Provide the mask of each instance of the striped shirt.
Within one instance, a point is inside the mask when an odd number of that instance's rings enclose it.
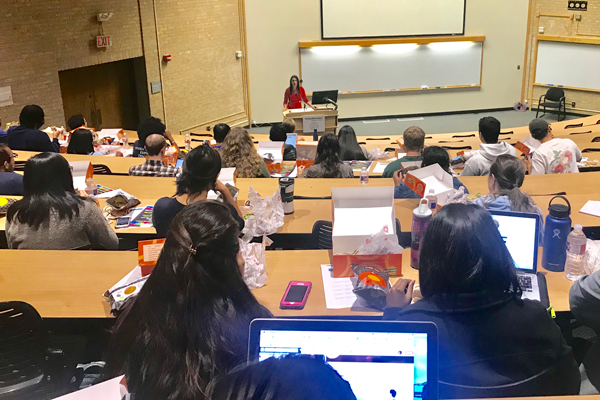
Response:
[[[177,167],[170,165],[165,164],[163,161],[155,160],[148,160],[143,164],[138,166],[134,166],[129,169],[129,176],[141,176],[164,177],[175,177],[178,173]]]

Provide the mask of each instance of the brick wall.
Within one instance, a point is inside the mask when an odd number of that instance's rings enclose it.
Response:
[[[545,35],[572,37],[591,37],[600,38],[600,3],[593,1],[588,1],[588,11],[568,11],[568,0],[530,0],[530,33],[528,38],[529,50],[527,54],[527,67],[525,81],[525,99],[532,99],[535,105],[540,95],[547,91],[547,87],[532,86],[533,74],[534,67],[532,63],[534,59],[535,43],[535,37],[538,33],[538,28],[543,26]],[[565,89],[565,93],[567,100],[567,110],[571,109],[576,112],[589,113],[600,113],[600,93]],[[579,23],[574,19],[551,16],[544,16],[538,17],[539,13],[559,15],[582,14],[582,19]],[[576,106],[572,108],[570,102],[575,102]]]

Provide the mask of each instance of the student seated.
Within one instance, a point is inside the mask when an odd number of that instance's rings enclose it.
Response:
[[[553,138],[551,126],[543,119],[534,119],[529,125],[529,129],[533,138],[539,141],[542,144],[536,149],[531,158],[527,158],[529,174],[548,174],[579,173],[577,162],[581,161],[582,157],[582,153],[578,147],[571,139],[561,138]]]
[[[146,138],[153,134],[164,136],[171,146],[175,146],[179,150],[178,146],[173,137],[161,120],[155,117],[150,117],[139,124],[137,128],[138,140],[135,141],[133,147],[133,157],[146,158],[148,154],[145,147],[146,145]]]
[[[497,157],[495,162],[490,166],[490,174],[488,178],[488,188],[490,192],[488,195],[478,198],[474,203],[491,211],[509,211],[537,213],[543,223],[544,217],[542,211],[534,202],[530,196],[520,190],[525,178],[525,166],[518,158],[508,155],[502,155]]]
[[[264,161],[257,152],[250,136],[244,128],[237,127],[232,129],[225,139],[221,151],[222,160],[225,167],[236,167],[237,178],[270,178],[270,173]]]
[[[157,134],[152,134],[145,139],[145,150],[148,154],[148,158],[144,164],[138,166],[134,166],[129,169],[129,176],[173,177],[177,176],[178,168],[172,165],[167,165],[163,160],[168,146],[164,136]]]
[[[481,142],[480,149],[472,152],[468,153],[466,161],[461,176],[485,176],[489,175],[489,170],[491,165],[498,156],[506,154],[516,156],[516,151],[513,146],[498,140],[501,130],[501,126],[500,121],[493,117],[484,117],[479,120],[479,137]]]
[[[340,145],[340,159],[343,161],[349,161],[358,160],[365,161],[369,159],[369,153],[364,145],[359,145],[356,136],[354,129],[351,126],[347,125],[341,128],[338,134],[338,137]]]
[[[216,150],[206,145],[202,145],[195,148],[189,152],[184,162],[181,173],[177,179],[177,191],[175,197],[163,197],[156,202],[152,216],[153,224],[159,237],[166,237],[172,221],[175,217],[186,205],[207,199],[209,189],[221,194],[234,219],[238,222],[240,231],[244,228],[244,220],[240,217],[241,213],[232,195],[225,185],[218,180],[221,169],[221,158]]]
[[[271,127],[269,137],[270,141],[277,142],[285,142],[287,139],[287,134],[286,130],[283,126],[283,124],[276,124]],[[292,145],[284,143],[283,157],[283,161],[296,161],[296,148]]]
[[[465,185],[461,183],[457,177],[453,175],[450,169],[450,160],[447,151],[441,147],[437,146],[431,146],[424,149],[422,156],[423,156],[422,167],[426,167],[437,163],[441,168],[453,177],[453,186],[457,191],[461,186],[465,187],[465,193],[469,194],[469,192]],[[409,198],[421,198],[412,189],[408,188],[404,182],[404,177],[401,170],[397,170],[394,174],[393,178],[395,186],[394,193],[394,198],[398,199]]]
[[[3,144],[0,144],[0,195],[4,195],[23,196],[23,176],[14,172],[16,154],[7,146]]]
[[[428,225],[420,254],[419,280],[422,299],[411,305],[414,281],[399,279],[388,295],[384,318],[388,320],[434,322],[438,329],[439,367],[439,398],[445,399],[473,397],[465,394],[470,388],[489,388],[489,397],[538,396],[577,394],[579,390],[579,374],[571,348],[567,346],[560,329],[541,302],[521,298],[521,290],[512,259],[493,220],[487,211],[476,205],[448,204],[435,214]],[[522,383],[517,389],[505,386]],[[525,382],[529,379],[538,380],[535,384]]]
[[[287,400],[352,400],[356,399],[348,382],[343,379],[334,369],[323,361],[309,356],[289,356],[282,358],[270,358],[258,363],[247,364],[237,367],[226,375],[215,380],[209,385],[207,399],[212,400],[264,400],[268,399]]]
[[[405,156],[389,164],[385,169],[382,175],[385,178],[392,178],[395,172],[402,169],[402,163],[407,162],[422,161],[421,155],[424,149],[425,133],[420,127],[413,126],[406,129],[403,134],[404,144],[407,152]]]
[[[308,178],[353,178],[354,176],[353,170],[351,166],[343,164],[340,160],[339,156],[340,148],[338,138],[333,134],[326,134],[320,138],[317,147],[317,152],[315,162],[309,169],[305,171],[305,176]],[[304,172],[304,167],[298,167],[299,177],[301,177]]]
[[[269,318],[272,314],[258,302],[243,280],[245,264],[240,252],[238,224],[231,215],[230,207],[214,201],[200,201],[187,206],[174,219],[156,266],[136,298],[118,319],[110,342],[107,367],[109,377],[125,374],[128,390],[140,399],[159,399],[200,400],[205,399],[207,383],[214,377],[226,373],[234,367],[247,361],[249,325],[254,318]]]
[[[285,129],[287,134],[295,134],[296,128],[296,124],[294,120],[290,118],[285,118],[282,124]]]
[[[231,129],[229,125],[223,123],[219,123],[214,126],[213,131],[213,137],[220,149],[220,147],[223,143],[227,135],[230,131]]]
[[[71,116],[67,122],[68,127],[70,132],[72,133],[77,130],[80,129],[84,129],[89,130],[87,126],[87,122],[85,118],[84,118],[82,114],[77,114],[72,116]]]
[[[105,249],[118,249],[118,238],[108,223],[99,207],[93,199],[82,197],[74,190],[70,165],[61,155],[52,153],[41,153],[29,159],[25,165],[24,176],[24,197],[9,208],[6,221],[6,235],[9,249],[49,249],[66,250],[98,245]]]
[[[79,128],[72,132],[70,138],[69,144],[67,148],[67,154],[95,155],[100,156],[104,154],[94,151],[93,137],[93,133],[88,130],[83,128]]]
[[[11,149],[16,150],[43,152],[53,152],[57,153],[61,150],[58,138],[62,130],[53,130],[53,139],[51,141],[47,134],[39,129],[44,125],[45,121],[44,112],[40,106],[36,105],[27,105],[22,110],[19,117],[19,125],[11,126],[7,133],[7,144]]]

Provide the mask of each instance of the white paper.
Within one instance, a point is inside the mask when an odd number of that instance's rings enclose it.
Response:
[[[118,189],[100,194],[96,196],[95,197],[99,199],[108,199],[118,195],[122,195],[128,199],[130,199],[134,197],[134,196],[126,192],[121,189]]]
[[[106,137],[114,138],[114,139],[118,138],[118,133],[122,132],[124,130],[122,129],[102,129],[98,134],[98,136],[100,139]]]
[[[600,217],[600,201],[589,201],[581,208],[580,212],[583,213],[595,216]]]
[[[9,106],[9,105],[13,105],[13,99],[11,86],[8,86],[4,87],[0,87],[0,107]]]
[[[351,308],[357,300],[356,296],[353,292],[353,287],[352,278],[348,277],[344,278],[333,278],[331,274],[332,266],[324,263],[321,267],[326,304],[327,309],[336,309]]]
[[[123,397],[124,393],[123,394],[124,389],[120,383],[123,377],[123,375],[109,380],[75,392],[57,398],[54,400],[119,400]]]
[[[387,166],[389,165],[389,163],[385,163],[377,162],[375,166],[372,171],[372,173],[380,173],[382,174]]]

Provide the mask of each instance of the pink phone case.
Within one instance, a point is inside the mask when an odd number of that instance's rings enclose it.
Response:
[[[280,309],[303,309],[306,303],[308,297],[310,293],[312,287],[312,283],[310,282],[295,281],[291,281],[288,286],[284,294],[280,303]],[[298,302],[285,301],[285,297],[286,298],[290,290],[294,286],[302,286],[308,288],[305,293],[303,297],[302,301]]]

